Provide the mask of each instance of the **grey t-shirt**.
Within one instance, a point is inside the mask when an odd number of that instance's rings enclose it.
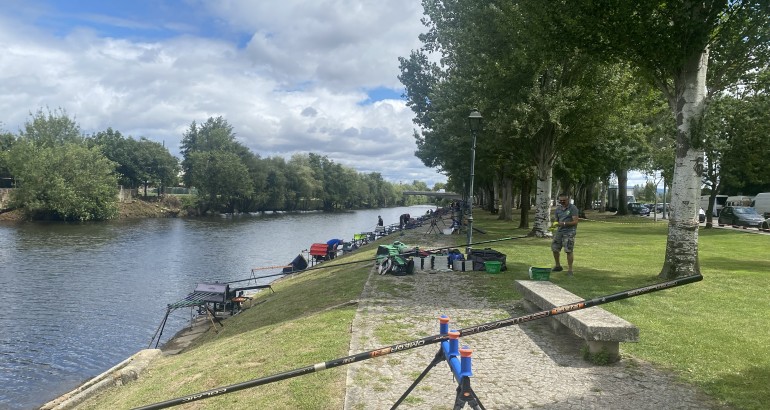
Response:
[[[570,222],[573,220],[573,216],[577,216],[579,212],[577,208],[574,204],[570,204],[565,207],[558,205],[555,210],[555,215],[556,221],[561,222]],[[561,226],[557,229],[562,232],[567,232],[569,231],[576,232],[576,225],[571,225],[567,226]]]

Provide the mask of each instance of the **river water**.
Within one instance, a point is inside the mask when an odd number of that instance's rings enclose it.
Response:
[[[400,214],[422,215],[432,206],[417,206],[331,214],[319,213],[257,215],[187,219],[150,219],[82,224],[46,223],[0,224],[0,285],[2,308],[0,321],[0,409],[33,409],[74,388],[148,346],[165,313],[167,304],[183,299],[199,282],[230,281],[251,278],[251,269],[286,264],[313,243],[339,238],[350,241],[355,233],[373,231],[379,214],[387,224],[397,223]],[[180,309],[169,317],[161,344],[188,323],[190,310]],[[256,276],[278,273],[279,269],[256,270]]]

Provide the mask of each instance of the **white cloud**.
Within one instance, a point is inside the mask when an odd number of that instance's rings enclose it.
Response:
[[[96,132],[111,127],[127,135],[162,141],[177,155],[181,136],[192,121],[201,122],[212,116],[223,116],[234,128],[239,140],[260,156],[289,156],[295,152],[314,152],[362,172],[379,172],[392,182],[420,180],[430,184],[446,180],[413,156],[416,147],[412,134],[412,113],[401,100],[385,100],[369,103],[365,90],[380,87],[399,89],[397,56],[405,56],[418,45],[417,35],[422,31],[420,2],[338,1],[315,2],[293,1],[229,1],[213,2],[189,1],[185,3],[210,20],[184,21],[185,11],[167,15],[163,27],[181,28],[185,32],[163,37],[142,36],[142,31],[155,23],[135,23],[135,18],[81,12],[78,23],[68,26],[57,20],[56,29],[34,23],[51,10],[33,1],[30,10],[0,11],[0,121],[7,131],[17,131],[37,108],[63,108],[78,121],[85,132]],[[219,27],[216,36],[202,24]],[[233,32],[248,40],[239,44]],[[104,28],[110,24],[117,28],[113,33]],[[125,35],[126,28],[140,31]],[[12,3],[19,7],[29,3]]]

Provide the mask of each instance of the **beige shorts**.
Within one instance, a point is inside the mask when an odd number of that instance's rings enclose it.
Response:
[[[552,251],[559,252],[563,248],[566,253],[572,253],[574,249],[576,231],[567,231],[565,232],[557,230],[554,234],[553,239],[551,246]]]

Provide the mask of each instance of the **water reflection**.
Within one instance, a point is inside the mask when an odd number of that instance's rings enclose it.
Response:
[[[401,213],[422,214],[427,207],[411,207],[333,214],[315,213],[191,219],[155,219],[82,224],[28,223],[17,225],[0,225],[0,280],[5,310],[0,322],[0,408],[17,409],[36,408],[146,347],[165,313],[166,305],[186,297],[198,282],[248,279],[252,268],[286,264],[314,242],[325,242],[332,238],[351,239],[355,233],[373,230],[379,214],[388,224],[397,222]],[[163,342],[184,325],[189,318],[189,312],[170,316]],[[277,269],[259,274],[277,273]]]

